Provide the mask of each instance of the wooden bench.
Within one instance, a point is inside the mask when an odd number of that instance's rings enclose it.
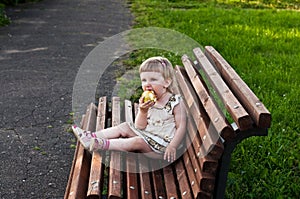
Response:
[[[136,198],[140,199],[153,198],[157,199],[184,198],[215,198],[219,199],[224,197],[228,171],[232,152],[237,144],[247,137],[266,135],[271,123],[271,115],[262,103],[220,54],[212,46],[208,46],[203,49],[197,48],[193,50],[197,61],[192,61],[184,54],[182,61],[184,67],[176,66],[176,76],[188,111],[187,126],[187,135],[184,141],[185,147],[180,156],[175,162],[160,169],[156,169],[158,164],[164,164],[164,161],[148,159],[142,154],[127,153],[114,151],[110,152],[95,152],[91,155],[78,143],[65,194],[65,198],[73,198],[77,199],[86,198]],[[120,99],[115,96],[109,104],[106,97],[101,97],[97,106],[93,103],[89,105],[82,121],[82,128],[93,131],[116,125],[121,122],[121,110],[125,110],[125,121],[133,121],[138,107],[126,100],[122,109]]]

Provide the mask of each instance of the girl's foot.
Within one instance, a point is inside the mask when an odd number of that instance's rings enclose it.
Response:
[[[92,138],[90,143],[90,147],[89,150],[91,151],[104,150],[108,150],[109,148],[110,141],[108,139],[100,138]]]
[[[72,128],[73,132],[76,137],[84,147],[84,148],[88,150],[90,146],[91,140],[91,139],[96,137],[95,133],[88,131],[86,131],[80,128],[75,125],[73,125]]]

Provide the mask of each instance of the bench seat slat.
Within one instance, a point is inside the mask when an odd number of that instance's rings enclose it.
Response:
[[[127,153],[126,156],[126,188],[127,198],[134,199],[139,199],[139,192],[138,175],[137,160],[137,156],[131,153]]]
[[[164,187],[163,178],[162,169],[159,168],[163,168],[160,165],[159,160],[155,160],[157,161],[151,161],[151,166],[153,171],[151,172],[152,174],[153,183],[154,191],[154,197],[157,198],[166,198],[165,185]]]
[[[253,122],[251,118],[247,112],[233,94],[229,88],[222,79],[221,77],[201,50],[200,48],[195,48],[193,51],[200,66],[202,70],[203,70],[214,89],[218,94],[223,103],[230,114],[241,130],[245,130],[251,128]],[[194,76],[190,76],[191,80]]]
[[[149,165],[150,167],[148,160],[143,154],[139,154],[138,156],[139,162],[139,174],[141,185],[140,183],[141,191],[141,198],[144,199],[152,199],[154,195],[153,192],[151,184],[151,174],[149,171]]]
[[[75,175],[73,174],[75,173],[76,161],[78,157],[77,157],[80,150],[83,150],[80,147],[80,142],[78,141],[77,140],[76,147],[73,158],[72,165],[70,171],[69,177],[66,189],[64,197],[64,199],[71,198],[72,198],[72,196],[74,192],[71,194],[70,192],[71,186],[73,183],[73,179]],[[83,124],[85,120],[85,115],[83,115],[81,120],[81,124]]]
[[[177,190],[177,186],[175,180],[176,180],[174,176],[173,170],[171,165],[167,165],[169,166],[163,168],[163,172],[164,178],[166,189],[167,198],[178,198]]]
[[[194,172],[196,173],[200,171],[207,173],[215,174],[218,166],[218,160],[215,159],[209,156],[202,156],[201,153],[195,152],[200,150],[198,148],[197,142],[194,142],[198,139],[196,138],[195,137],[192,141],[191,139],[188,135],[186,139],[187,140],[187,144],[188,148],[187,151],[189,155],[194,168]]]
[[[214,178],[218,163],[215,164],[215,168],[209,168],[209,169],[201,167],[198,155],[195,152],[195,151],[192,144],[190,146],[187,151],[188,152],[183,155],[184,162],[186,167],[190,167],[187,170],[189,174],[193,179],[193,174],[196,176],[196,180],[190,179],[191,185],[194,181],[195,184],[196,182],[199,184],[200,190],[199,192],[210,192],[212,191],[214,187],[215,177]],[[190,141],[187,142],[191,142],[192,141],[188,139],[190,138],[186,138]],[[192,173],[189,173],[190,170]],[[205,169],[206,171],[203,170]]]
[[[109,198],[122,198],[122,190],[123,184],[121,170],[121,162],[122,164],[121,156],[121,152],[117,151],[111,151],[110,160],[109,175],[109,179],[108,186],[109,184],[108,190],[108,194]],[[116,97],[113,97],[112,102],[112,126],[116,126],[116,125],[120,124],[121,119],[120,118],[120,98]]]
[[[108,194],[109,198],[122,198],[122,190],[123,184],[121,172],[121,152],[116,151],[112,151],[110,157],[111,155],[110,162],[109,173]]]
[[[185,170],[184,164],[182,158],[180,158],[174,163],[177,179],[179,186],[181,196],[179,196],[183,199],[188,199],[193,198],[192,196],[192,192],[190,188],[188,177]]]
[[[74,156],[72,172],[72,177],[70,177],[71,182],[69,182],[70,184],[68,190],[65,195],[65,198],[75,199],[78,198],[85,198],[86,196],[87,191],[88,187],[88,182],[90,170],[90,164],[91,156],[88,152],[84,150],[83,146],[78,141],[77,143],[77,147],[76,156]],[[86,114],[83,119],[81,128],[92,131],[95,130],[96,122],[96,113],[97,107],[93,104],[91,103],[87,108]]]
[[[234,70],[228,62],[211,46],[205,46],[205,53],[208,58],[209,57],[220,72],[221,75],[227,84],[238,98],[241,102],[246,108],[251,115],[257,126],[261,128],[269,128],[271,123],[271,115],[264,105],[247,85]]]
[[[87,196],[88,198],[92,198],[101,197],[102,190],[104,177],[104,171],[105,167],[102,163],[103,158],[105,158],[105,153],[101,152],[94,152],[92,155],[91,166],[88,191]],[[96,131],[98,131],[105,128],[105,122],[107,117],[106,110],[107,100],[106,102],[106,97],[101,97],[100,99],[99,97],[99,102],[96,122],[97,120],[96,127]]]
[[[138,177],[137,172],[138,174],[138,170],[137,166],[138,160],[137,158],[138,156],[132,153],[126,153],[125,157],[126,159],[126,188],[127,198],[138,199],[139,199],[139,194]],[[128,122],[133,122],[133,109],[131,101],[127,100],[125,100],[124,109],[125,107],[125,121]]]
[[[183,155],[183,159],[187,174],[188,175],[189,183],[191,187],[193,194],[194,197],[192,198],[197,198],[198,193],[200,192],[199,181],[197,180],[200,180],[196,178],[195,171],[193,167],[189,156],[188,153],[184,153]],[[198,173],[200,173],[199,171]]]

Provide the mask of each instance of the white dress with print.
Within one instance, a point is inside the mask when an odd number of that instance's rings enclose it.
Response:
[[[143,138],[155,152],[160,153],[165,153],[166,148],[173,138],[175,134],[176,130],[175,120],[173,110],[176,105],[180,103],[181,97],[178,95],[172,95],[166,105],[162,108],[158,108],[154,106],[149,109],[147,117],[148,124],[145,129],[141,130],[134,127],[132,123],[129,124],[130,127],[135,133]]]

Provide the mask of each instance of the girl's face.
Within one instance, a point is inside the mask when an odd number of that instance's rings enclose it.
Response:
[[[141,72],[140,76],[142,84],[142,87],[144,91],[148,90],[150,91],[154,91],[158,98],[163,95],[166,91],[166,88],[171,84],[170,80],[166,80],[160,72]]]

